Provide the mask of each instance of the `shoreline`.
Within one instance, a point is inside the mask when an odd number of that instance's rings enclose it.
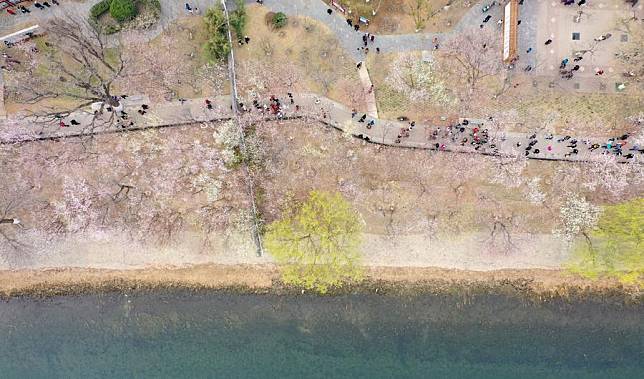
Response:
[[[302,289],[286,286],[280,280],[278,268],[272,264],[242,265],[224,265],[206,264],[187,267],[160,267],[144,269],[118,270],[79,268],[64,268],[37,270],[0,271],[0,299],[23,298],[47,298],[59,296],[87,295],[114,292],[126,293],[140,291],[169,290],[213,291],[252,294],[302,295]],[[364,281],[333,290],[327,296],[350,294],[413,295],[427,293],[435,294],[472,295],[483,292],[516,295],[539,301],[545,301],[553,298],[572,299],[598,295],[602,298],[618,296],[626,301],[641,302],[641,289],[634,286],[624,286],[613,280],[591,280],[572,275],[563,270],[533,269],[510,269],[490,271],[475,271],[448,269],[433,267],[367,267],[365,271],[366,277]]]

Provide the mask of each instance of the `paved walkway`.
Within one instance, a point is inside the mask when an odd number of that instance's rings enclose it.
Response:
[[[359,77],[363,88],[365,101],[366,102],[367,112],[368,115],[373,118],[378,118],[377,101],[376,103],[375,92],[367,68],[364,63],[358,71]]]
[[[502,156],[524,155],[527,147],[534,141],[526,158],[532,159],[578,161],[597,161],[605,159],[606,148],[600,147],[593,151],[588,148],[593,144],[604,145],[609,141],[605,138],[591,138],[569,137],[563,142],[564,136],[547,136],[539,133],[533,138],[523,133],[495,132],[488,121],[462,119],[454,122],[453,128],[417,124],[410,131],[408,122],[381,120],[365,116],[364,122],[359,122],[362,113],[352,117],[350,110],[342,104],[314,94],[294,94],[294,102],[301,107],[297,113],[295,107],[290,105],[286,96],[282,96],[284,118],[297,118],[314,119],[373,143],[399,147]],[[99,134],[231,119],[233,115],[228,95],[212,99],[213,109],[208,111],[205,106],[205,99],[193,99],[184,103],[174,102],[152,104],[145,115],[139,115],[137,111],[146,99],[137,97],[128,98],[123,104],[129,116],[125,123],[133,121],[135,126],[123,128],[117,125],[88,129],[92,115],[85,112],[79,112],[65,119],[66,124],[75,119],[82,125],[62,128],[57,123],[37,124],[29,122],[6,122],[0,126],[0,143],[12,143],[55,138],[74,137],[91,134]],[[631,153],[635,156],[631,161],[644,162],[644,147],[639,147],[640,151],[628,151],[632,147],[627,144],[623,149],[623,155],[619,159],[626,162],[624,155]],[[576,147],[578,154],[566,155],[573,150],[569,143],[577,139]],[[265,113],[265,119],[277,119],[276,115]],[[488,140],[485,144],[476,144],[477,140]],[[367,127],[372,119],[375,125]],[[486,138],[484,130],[490,129]],[[262,112],[252,108],[250,112]]]
[[[231,118],[233,114],[230,105],[230,97],[226,95],[210,99],[212,103],[212,109],[207,109],[204,99],[191,99],[184,102],[174,101],[155,104],[148,103],[147,98],[140,96],[131,96],[123,100],[124,109],[127,113],[127,118],[117,123],[109,121],[111,113],[106,112],[104,117],[98,117],[96,121],[92,126],[94,115],[88,111],[80,111],[61,119],[67,126],[61,127],[59,121],[51,122],[35,122],[29,119],[11,119],[4,121],[0,125],[0,143],[12,143],[29,141],[83,136],[134,130],[226,120]],[[142,104],[148,104],[149,108],[144,115],[138,113]],[[73,119],[79,125],[71,125]]]
[[[323,23],[335,34],[343,46],[356,61],[363,61],[365,54],[359,49],[362,45],[362,36],[365,31],[356,31],[346,23],[345,16],[336,10],[331,15],[327,14],[328,5],[320,0],[264,0],[264,6],[276,12],[283,12],[289,15],[294,15],[310,17]],[[432,39],[436,37],[443,42],[452,35],[457,34],[470,27],[477,27],[486,14],[491,14],[494,21],[501,17],[501,7],[495,6],[487,13],[483,15],[480,5],[485,2],[481,0],[472,4],[471,8],[448,33],[425,33],[382,35],[376,35],[375,42],[370,50],[380,47],[382,53],[421,50],[431,50],[432,44]],[[496,27],[496,23],[490,22],[483,27]],[[229,5],[234,8],[234,0],[226,0]],[[256,2],[253,0],[246,0],[248,4]]]
[[[264,0],[264,5],[273,11],[294,15],[310,17],[322,22],[336,35],[340,42],[356,61],[364,60],[364,54],[360,50],[363,32],[357,32],[347,25],[346,20],[339,12],[334,11],[332,15],[327,14],[328,7],[322,0]],[[434,37],[438,37],[442,41],[451,35],[456,34],[469,27],[476,27],[484,16],[480,8],[481,1],[472,5],[470,9],[449,33],[426,33],[383,35],[377,35],[374,47],[380,47],[382,52],[392,52],[422,50],[427,50],[431,48],[431,42]],[[0,15],[0,34],[4,35],[15,31],[18,26],[38,24],[46,25],[46,20],[53,17],[70,16],[83,19],[88,17],[90,7],[101,0],[90,0],[80,3],[67,0],[60,0],[61,6],[53,6],[44,11],[31,7],[31,13],[27,14],[19,13],[15,16],[4,14]],[[144,32],[148,38],[154,38],[177,18],[187,14],[184,7],[186,2],[190,3],[193,8],[198,8],[197,13],[202,13],[209,7],[219,2],[219,0],[190,0],[186,1],[170,0],[161,0],[162,14],[158,23],[152,28]],[[501,11],[500,6],[495,6],[486,14],[491,14],[494,20],[500,19]],[[230,8],[234,8],[235,0],[225,0]],[[491,21],[484,27],[497,27]],[[255,4],[255,0],[245,0],[249,4]]]

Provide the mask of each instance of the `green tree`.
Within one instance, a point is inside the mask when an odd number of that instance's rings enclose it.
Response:
[[[242,40],[244,33],[247,21],[247,15],[244,0],[236,0],[236,9],[231,13],[230,18],[230,23],[235,32],[238,40]]]
[[[110,4],[110,15],[115,19],[120,22],[128,21],[134,18],[137,14],[137,10],[133,0],[112,0]]]
[[[288,19],[287,15],[282,12],[278,12],[273,15],[272,20],[272,24],[274,28],[278,29],[283,27],[287,25]]]
[[[209,37],[204,47],[207,56],[212,60],[220,61],[225,59],[230,51],[230,45],[228,42],[228,30],[225,15],[221,6],[217,6],[208,9],[204,15],[204,19]]]
[[[359,264],[360,258],[359,248],[361,240],[362,223],[359,216],[339,193],[332,193],[312,191],[305,202],[286,212],[283,218],[270,224],[265,237],[265,244],[270,253],[282,267],[283,280],[287,283],[301,286],[324,293],[332,286],[340,286],[347,280],[359,280],[363,274]]]
[[[601,276],[616,278],[625,283],[644,283],[644,246],[643,242],[644,236],[644,198],[639,198],[627,202],[605,207],[596,228],[589,233],[585,241],[578,244],[569,267],[572,271],[593,279]]]

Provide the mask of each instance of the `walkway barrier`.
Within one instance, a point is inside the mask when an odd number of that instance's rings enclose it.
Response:
[[[33,26],[29,27],[7,35],[0,37],[0,41],[8,45],[13,44],[19,43],[25,40],[44,34],[42,30],[37,24]]]

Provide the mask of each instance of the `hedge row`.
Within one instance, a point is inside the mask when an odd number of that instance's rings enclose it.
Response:
[[[90,14],[91,18],[96,19],[109,10],[110,6],[111,0],[103,0],[92,6],[90,10]]]

